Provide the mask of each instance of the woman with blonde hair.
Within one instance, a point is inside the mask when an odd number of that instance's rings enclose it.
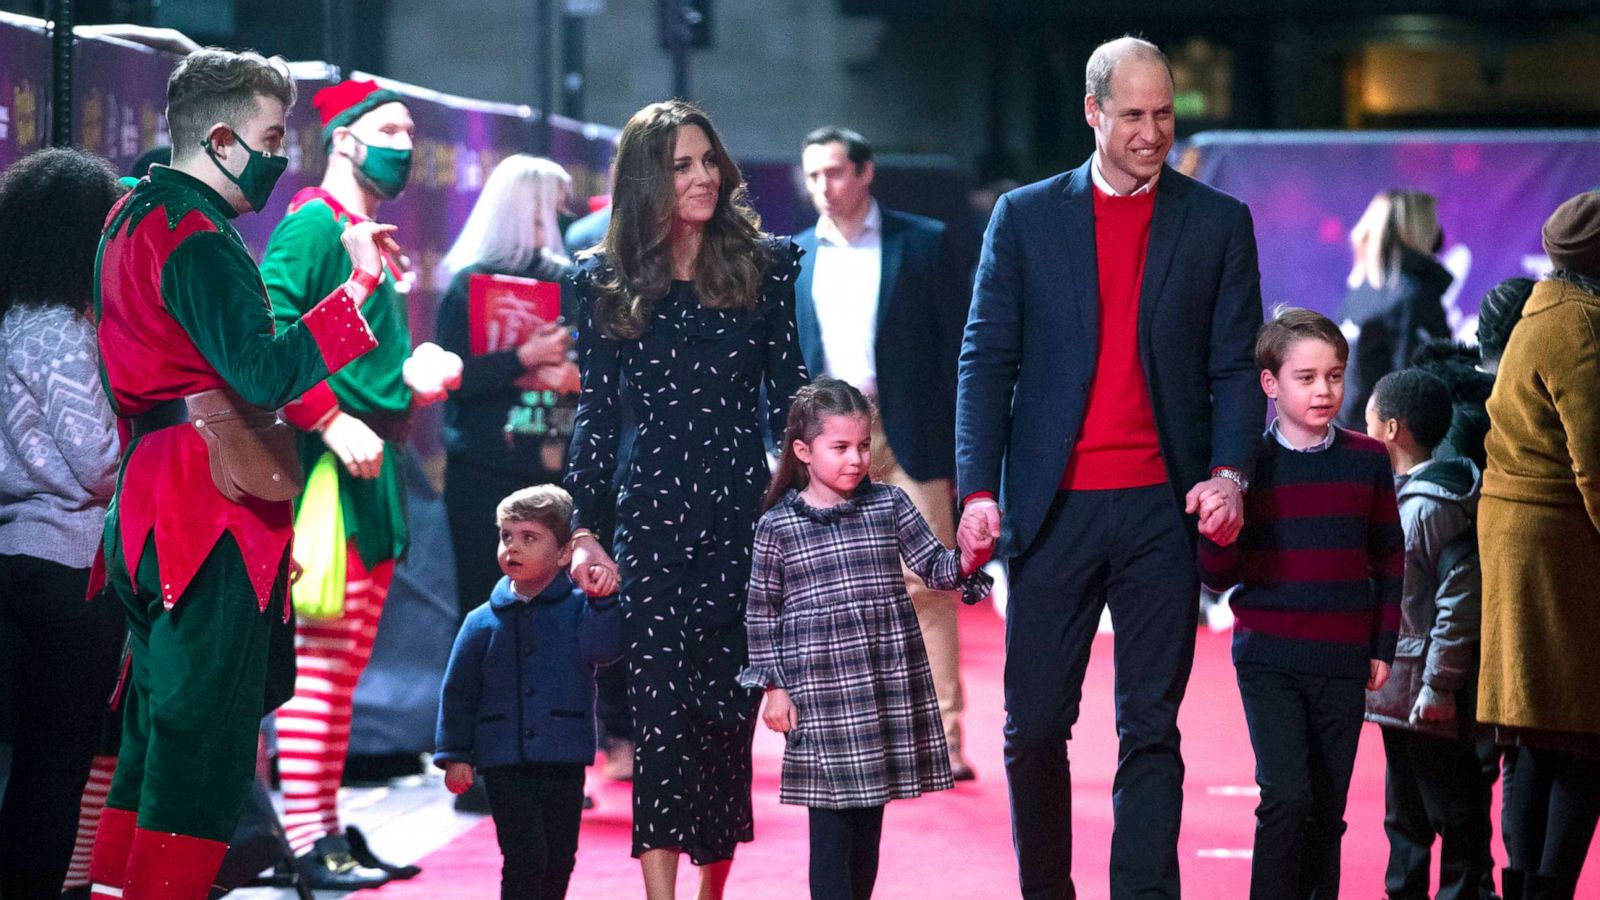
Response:
[[[745,198],[743,179],[704,113],[684,101],[651,104],[632,116],[622,133],[615,164],[613,213],[606,238],[583,262],[575,281],[582,390],[566,483],[575,500],[572,574],[580,589],[603,592],[620,569],[629,696],[634,732],[633,855],[641,860],[648,900],[673,898],[679,857],[686,852],[701,869],[700,900],[720,899],[737,843],[752,840],[751,751],[759,693],[738,685],[747,654],[745,610],[756,519],[770,477],[763,435],[781,443],[791,398],[807,378],[794,320],[799,251],[790,241],[765,235]],[[616,466],[622,405],[638,420],[633,450],[620,476]],[[616,511],[615,563],[592,534],[609,505]],[[616,502],[609,499],[613,481],[621,485]]]
[[[459,603],[463,616],[491,593],[500,576],[493,550],[498,540],[495,513],[499,499],[527,485],[560,482],[576,399],[576,367],[568,358],[572,338],[566,322],[539,322],[517,346],[473,355],[468,329],[474,281],[483,292],[486,280],[499,275],[557,283],[574,270],[564,251],[556,214],[570,192],[571,177],[557,162],[519,153],[505,159],[491,172],[462,232],[441,263],[441,280],[447,285],[437,313],[437,342],[463,359],[462,384],[444,403],[444,433],[447,456],[444,498],[455,549]]]
[[[1350,233],[1353,264],[1347,279],[1348,292],[1337,314],[1352,345],[1341,424],[1358,431],[1363,430],[1365,409],[1373,386],[1386,374],[1407,366],[1416,350],[1431,339],[1449,337],[1450,331],[1441,300],[1454,278],[1434,257],[1444,243],[1435,198],[1425,192],[1391,189],[1376,194]]]

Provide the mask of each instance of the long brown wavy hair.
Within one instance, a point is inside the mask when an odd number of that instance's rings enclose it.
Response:
[[[837,379],[824,377],[804,386],[797,391],[789,409],[779,463],[763,499],[762,513],[781,502],[789,489],[804,490],[809,483],[809,470],[799,458],[794,448],[795,441],[809,444],[822,432],[824,419],[833,416],[863,416],[870,422],[874,416],[874,406],[856,387]]]
[[[632,116],[622,131],[614,166],[612,217],[604,240],[592,252],[605,254],[610,264],[597,271],[594,283],[599,293],[595,317],[602,331],[611,337],[632,340],[644,334],[655,306],[670,290],[673,268],[670,236],[677,207],[673,163],[678,131],[687,125],[702,128],[713,150],[721,179],[716,210],[705,226],[703,242],[694,266],[694,283],[701,306],[719,309],[748,309],[756,306],[768,253],[761,240],[760,218],[748,202],[743,174],[728,154],[706,114],[687,101],[673,100],[650,104]]]

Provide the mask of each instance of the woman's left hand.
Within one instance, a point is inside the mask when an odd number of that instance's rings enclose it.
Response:
[[[617,565],[594,537],[586,534],[574,542],[569,572],[576,586],[587,594],[594,597],[608,596],[616,591],[620,583],[620,579]]]

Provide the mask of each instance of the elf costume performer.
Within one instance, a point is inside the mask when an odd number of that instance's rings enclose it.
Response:
[[[293,403],[284,416],[304,431],[302,458],[311,481],[297,504],[295,559],[306,569],[292,594],[299,620],[295,643],[298,673],[294,697],[277,712],[278,757],[284,795],[284,827],[305,879],[316,889],[360,889],[416,875],[417,867],[390,865],[374,855],[357,828],[341,828],[336,799],[349,747],[353,693],[370,656],[395,564],[407,548],[405,450],[411,408],[443,398],[445,385],[459,384],[460,359],[428,343],[412,352],[406,298],[411,281],[401,256],[386,257],[384,278],[361,309],[379,340],[379,348],[328,380],[338,404],[332,409]],[[279,323],[295,323],[343,278],[340,237],[347,227],[374,219],[379,205],[403,191],[410,169],[413,123],[402,96],[368,81],[351,80],[319,91],[312,100],[321,115],[328,164],[321,185],[300,191],[271,236],[262,263],[262,275]]]
[[[127,441],[118,482],[104,525],[107,587],[126,606],[132,654],[120,754],[91,859],[92,897],[133,900],[206,898],[251,785],[261,715],[288,695],[287,608],[292,511],[283,485],[297,483],[300,473],[225,446],[212,456],[211,438],[244,434],[248,451],[276,420],[271,411],[303,395],[305,406],[334,407],[324,379],[377,345],[358,307],[375,285],[386,226],[370,226],[349,236],[343,275],[307,314],[290,327],[276,325],[256,267],[230,220],[242,212],[261,209],[288,160],[281,154],[286,110],[294,101],[293,83],[282,60],[209,48],[187,56],[169,79],[167,113],[175,147],[172,167],[157,167],[114,207],[100,243],[95,302],[104,384]],[[243,418],[194,421],[191,411],[220,397]]]

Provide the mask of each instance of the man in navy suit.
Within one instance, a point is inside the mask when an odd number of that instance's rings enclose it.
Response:
[[[954,421],[956,366],[970,285],[946,244],[945,226],[936,220],[885,209],[870,194],[876,168],[870,145],[858,132],[829,126],[810,133],[803,143],[802,163],[807,189],[819,213],[818,225],[794,238],[805,251],[797,284],[797,319],[800,343],[810,373],[841,378],[876,399],[881,414],[873,435],[872,478],[904,489],[940,539],[948,545],[954,541]],[[962,687],[959,674],[956,593],[929,590],[909,569],[905,576],[928,653],[955,778],[965,781],[975,777],[961,750]]]
[[[1066,744],[1078,715],[1082,679],[1102,609],[1109,608],[1113,625],[1119,755],[1113,790],[1115,825],[1109,866],[1112,898],[1180,897],[1178,840],[1184,770],[1176,720],[1192,664],[1199,594],[1194,558],[1195,531],[1226,544],[1242,525],[1242,496],[1266,413],[1251,353],[1262,316],[1253,222],[1245,205],[1163,165],[1173,141],[1173,87],[1167,59],[1149,42],[1126,37],[1098,47],[1087,65],[1085,112],[1097,145],[1092,159],[1073,171],[1010,192],[999,200],[987,230],[960,357],[957,413],[958,485],[964,506],[958,538],[965,547],[996,537],[1011,566],[1006,669],[1006,761],[1022,897],[1072,899],[1070,778]]]

